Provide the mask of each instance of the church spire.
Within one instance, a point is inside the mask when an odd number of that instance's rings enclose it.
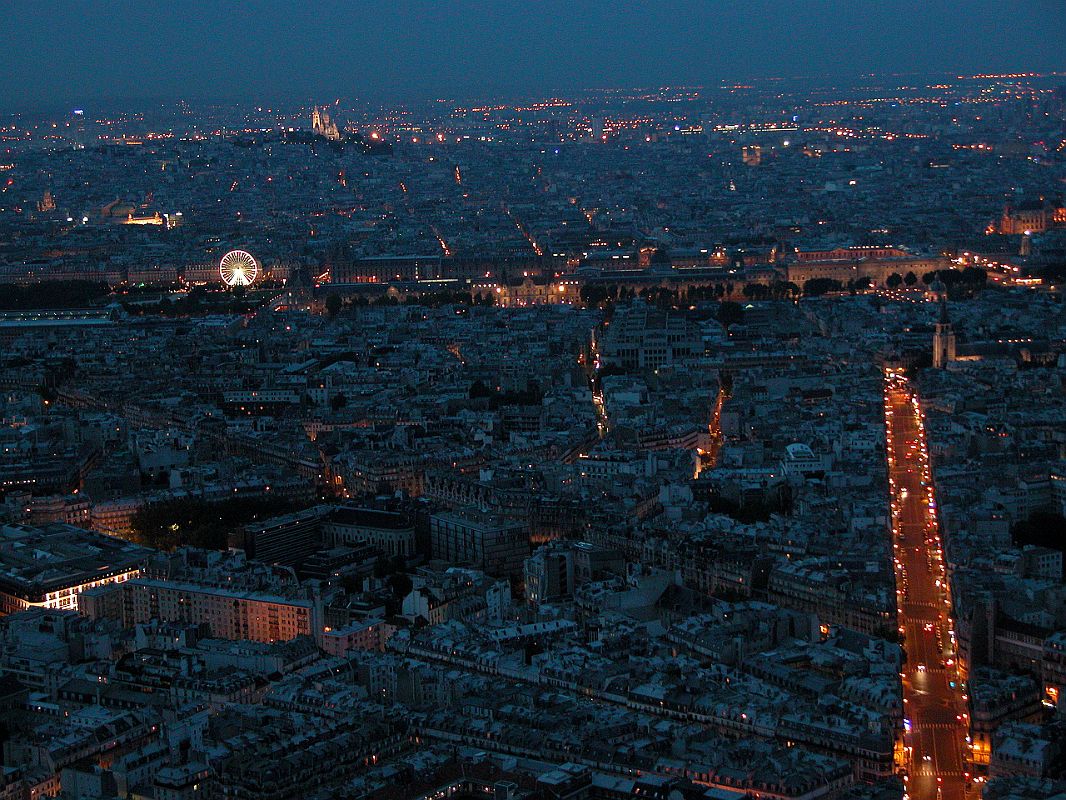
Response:
[[[946,295],[941,295],[938,321],[935,325],[933,337],[933,367],[939,369],[945,367],[947,363],[955,359],[956,353],[955,335],[948,313]]]

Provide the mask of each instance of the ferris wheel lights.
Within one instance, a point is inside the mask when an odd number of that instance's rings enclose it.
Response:
[[[219,268],[220,277],[226,286],[231,287],[251,285],[259,275],[259,265],[253,256],[244,250],[234,250],[225,254],[220,261]]]

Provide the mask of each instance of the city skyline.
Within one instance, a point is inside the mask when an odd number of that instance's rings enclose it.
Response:
[[[170,5],[144,3],[20,6],[0,54],[0,95],[25,108],[0,115],[0,800],[1064,800],[1066,792],[1066,76],[1050,67],[1062,55],[1061,3],[782,3],[546,4],[478,3]]]
[[[723,1],[610,5],[501,2],[319,4],[309,7],[274,1],[230,7],[206,2],[187,14],[166,3],[86,4],[79,8],[18,2],[9,9],[8,43],[0,52],[0,68],[8,78],[0,88],[0,109],[30,112],[46,107],[143,98],[236,100],[267,103],[290,97],[354,96],[389,102],[566,92],[590,89],[713,84],[757,79],[804,77],[821,81],[852,80],[869,73],[911,75],[1066,71],[1066,34],[1042,21],[1057,12],[1054,0],[1017,5],[994,0],[929,4],[911,0],[888,3],[830,1],[813,7],[776,0],[761,0],[741,6]]]

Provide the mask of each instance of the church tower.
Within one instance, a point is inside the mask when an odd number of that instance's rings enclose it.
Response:
[[[313,107],[312,118],[312,132],[331,141],[339,141],[341,137],[339,130],[336,124],[325,107],[321,108],[317,105]]]
[[[939,369],[944,368],[948,362],[955,360],[956,350],[955,335],[948,315],[946,302],[941,298],[940,307],[940,316],[935,326],[933,338],[933,367]]]

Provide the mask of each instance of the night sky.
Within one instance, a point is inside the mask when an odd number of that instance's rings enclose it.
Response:
[[[871,71],[900,73],[1066,70],[1066,2],[1062,0],[823,0],[819,1],[731,0],[569,0],[414,0],[326,2],[136,2],[5,0],[0,28],[0,105],[10,110],[31,110],[60,103],[84,104],[105,99],[142,98],[234,99],[265,103],[285,98],[369,97],[386,101],[435,97],[463,98],[495,94],[541,94],[585,88],[707,84],[767,76],[846,78]]]

